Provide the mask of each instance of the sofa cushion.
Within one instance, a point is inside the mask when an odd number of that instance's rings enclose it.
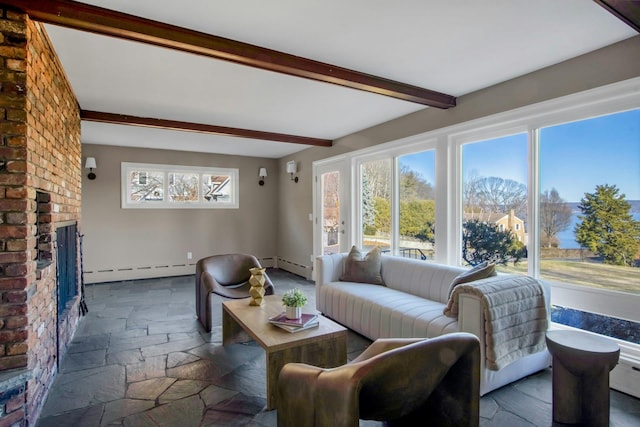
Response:
[[[444,304],[426,299],[382,286],[348,282],[332,282],[322,286],[316,304],[321,307],[324,315],[373,340],[378,338],[399,337],[407,338],[414,337],[435,337],[451,332],[458,332],[458,320],[443,315]]]
[[[381,274],[381,253],[379,247],[375,247],[363,256],[362,252],[354,245],[345,260],[344,272],[339,281],[375,284],[376,285],[384,285]]]
[[[446,265],[414,259],[392,256],[383,256],[382,259],[381,273],[385,286],[389,288],[394,289],[431,300],[446,304],[448,299],[448,292],[450,284],[455,277],[467,270],[466,268]]]
[[[449,289],[448,295],[448,299],[450,299],[454,289],[457,285],[483,279],[497,275],[495,268],[495,264],[485,261],[462,273],[455,278],[451,283]]]

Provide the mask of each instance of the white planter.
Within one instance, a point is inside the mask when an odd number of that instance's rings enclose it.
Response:
[[[302,312],[302,308],[300,307],[291,307],[287,306],[285,312],[285,316],[289,319],[297,319],[301,317]]]

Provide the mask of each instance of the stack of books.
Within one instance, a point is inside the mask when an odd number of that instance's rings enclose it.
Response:
[[[304,330],[315,327],[319,326],[318,315],[316,314],[311,314],[303,313],[299,319],[288,319],[283,311],[282,313],[279,314],[270,318],[269,317],[269,322],[274,325],[281,328],[286,331],[292,333]]]

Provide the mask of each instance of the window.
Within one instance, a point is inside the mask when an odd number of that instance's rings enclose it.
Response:
[[[361,197],[359,198],[362,220],[359,226],[362,233],[360,245],[366,248],[378,246],[385,252],[389,252],[400,256],[425,260],[435,258],[435,150],[427,150],[408,154],[391,154],[383,159],[363,160],[360,166],[360,179]]]
[[[177,173],[173,172],[168,172],[168,187],[169,203],[196,203],[200,201],[199,192],[199,182],[200,176],[197,174],[186,172]]]
[[[133,163],[126,163],[121,164],[122,178],[122,208],[238,208],[238,169],[209,168]]]
[[[528,135],[524,133],[464,144],[462,148],[462,195],[463,199],[462,214],[462,265],[476,265],[484,261],[495,262],[500,270],[514,270],[520,264],[520,270],[526,271],[526,236],[524,225],[527,221],[527,203],[528,197],[527,184],[527,151]]]
[[[340,181],[340,171],[331,171],[321,175],[321,189],[323,202],[322,207],[322,224],[323,234],[322,245],[323,249],[322,253],[325,254],[339,253],[340,249],[340,227],[341,223],[340,214],[340,193],[339,189]]]
[[[392,219],[391,206],[392,178],[392,166],[391,159],[384,159],[380,160],[362,162],[360,169],[360,179],[362,190],[361,204],[362,220],[362,247],[369,248],[378,246],[384,251],[389,251],[391,247],[391,223]]]
[[[506,238],[501,242],[502,271],[532,275],[543,279],[551,285],[552,321],[565,324],[560,315],[581,319],[571,325],[618,338],[623,352],[640,358],[640,237],[635,232],[640,216],[640,77],[631,80],[447,127],[354,152],[348,155],[360,180],[351,190],[357,195],[359,213],[351,216],[355,232],[354,243],[364,246],[379,245],[400,256],[403,248],[418,242],[406,222],[425,213],[405,210],[411,197],[403,185],[403,173],[419,173],[432,187],[433,199],[435,260],[453,265],[476,263],[483,256],[497,257],[483,254],[474,238],[489,232]],[[615,231],[599,242],[593,242],[594,224]],[[427,168],[415,167],[414,157],[432,151],[435,159],[424,162]],[[613,219],[588,219],[589,214],[606,206],[607,214],[616,213]],[[591,227],[579,227],[586,221]]]
[[[602,304],[604,292],[612,291],[640,296],[640,109],[545,127],[540,130],[540,199],[539,203],[540,221],[540,276],[559,288],[585,289],[599,294],[591,306],[583,305],[577,308],[558,304],[551,313],[553,321],[632,341],[640,344],[640,325],[616,317],[624,317]]]
[[[138,185],[145,186],[143,185],[147,185],[148,173],[144,171],[140,172],[138,172]]]
[[[434,258],[435,254],[435,188],[434,183],[435,161],[435,154],[433,150],[398,156],[399,174],[399,228],[398,251],[401,256],[425,260]]]
[[[132,170],[129,175],[128,180],[130,183],[128,194],[129,194],[129,201],[141,203],[142,202],[160,202],[164,201],[164,183],[165,181],[163,172],[150,171]]]
[[[636,268],[636,259],[639,252],[640,224],[640,110],[626,112],[543,128],[540,133],[541,194],[540,199],[541,225],[541,275],[546,278],[640,294],[640,268]]]
[[[231,186],[232,174],[228,173],[223,173],[221,174],[207,174],[203,175],[203,186],[202,188],[204,200],[208,203],[213,203],[229,201],[231,197]],[[236,185],[232,187],[238,187]]]

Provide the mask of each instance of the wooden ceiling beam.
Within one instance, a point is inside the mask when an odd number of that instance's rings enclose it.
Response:
[[[257,46],[115,11],[69,0],[3,0],[2,3],[13,6],[26,12],[34,20],[66,27],[155,45],[232,62],[261,69],[305,78],[387,96],[406,101],[444,109],[456,106],[456,98],[450,95],[372,75]]]
[[[252,139],[273,141],[314,146],[327,147],[333,146],[331,140],[277,133],[236,128],[204,124],[162,119],[141,117],[110,113],[87,110],[81,110],[80,114],[81,120],[105,123],[137,126],[179,131],[186,131]]]
[[[624,22],[633,28],[635,31],[640,32],[640,1],[620,0],[593,0]]]

